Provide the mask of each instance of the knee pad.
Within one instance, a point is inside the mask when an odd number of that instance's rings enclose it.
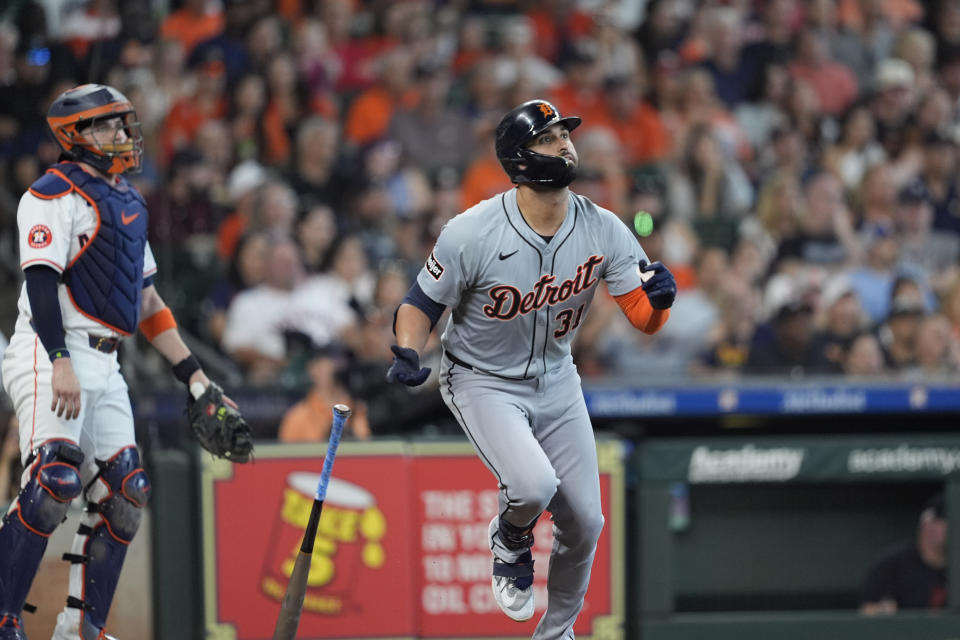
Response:
[[[132,540],[139,527],[143,508],[147,504],[151,487],[149,478],[141,466],[137,448],[132,445],[123,449],[107,461],[96,461],[100,470],[94,481],[87,487],[86,496],[88,501],[87,508],[88,513],[99,513],[111,536],[125,545]]]
[[[17,500],[16,510],[21,521],[33,532],[43,536],[49,536],[64,519],[70,502],[80,494],[82,487],[78,469],[84,457],[78,446],[67,440],[52,440],[44,443],[33,453],[27,463],[29,479],[21,490]]]

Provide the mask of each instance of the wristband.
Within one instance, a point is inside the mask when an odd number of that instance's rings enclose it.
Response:
[[[60,348],[52,350],[48,353],[51,362],[52,362],[58,359],[65,358],[70,358],[70,352],[65,348]]]
[[[175,365],[173,367],[173,374],[178,380],[184,384],[188,384],[191,376],[197,371],[201,369],[200,363],[195,356],[191,354]]]

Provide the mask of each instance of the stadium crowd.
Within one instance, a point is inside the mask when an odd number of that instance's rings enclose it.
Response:
[[[0,12],[0,265],[16,274],[16,209],[19,196],[59,155],[43,119],[51,99],[81,81],[105,82],[123,91],[136,106],[145,137],[145,170],[132,178],[148,199],[151,245],[161,267],[155,282],[187,332],[240,371],[249,385],[304,387],[314,358],[332,361],[344,386],[337,392],[367,399],[407,389],[385,390],[381,380],[391,358],[393,312],[420,268],[444,222],[464,209],[511,186],[493,151],[492,131],[507,109],[531,97],[547,97],[565,114],[585,119],[573,137],[581,158],[580,176],[571,188],[622,216],[651,256],[668,264],[681,287],[668,325],[654,337],[635,332],[606,293],[598,297],[578,336],[576,355],[583,376],[733,377],[760,374],[806,377],[824,374],[912,379],[954,376],[960,367],[960,1],[872,0],[457,0],[171,0],[10,0]],[[7,309],[17,293],[9,283],[2,294]]]

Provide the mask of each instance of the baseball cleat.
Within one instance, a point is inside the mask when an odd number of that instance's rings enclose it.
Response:
[[[84,632],[81,636],[79,632],[79,615],[70,615],[66,612],[61,611],[57,619],[57,624],[54,630],[51,640],[117,640],[115,637],[107,634],[102,629],[98,629],[88,621],[84,619],[85,625]]]
[[[521,554],[516,563],[507,563],[494,556],[492,583],[492,589],[495,600],[502,612],[515,621],[525,621],[533,617],[535,606],[533,588],[533,564],[532,553],[528,550]],[[498,523],[498,518],[494,517],[490,524],[491,540],[499,528]]]
[[[0,640],[28,640],[24,631],[21,617],[7,614],[0,614]]]

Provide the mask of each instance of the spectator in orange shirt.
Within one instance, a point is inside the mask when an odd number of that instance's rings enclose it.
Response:
[[[622,76],[609,79],[607,86],[607,103],[608,109],[607,120],[619,139],[627,162],[631,168],[664,160],[670,151],[670,141],[668,132],[655,109],[643,100],[640,89],[635,78]]]
[[[603,89],[604,78],[600,68],[596,42],[588,38],[584,38],[572,46],[566,57],[565,73],[567,78],[550,93],[551,100],[561,113],[574,114],[582,118],[586,124],[601,123],[608,112],[608,105]]]
[[[345,137],[347,142],[357,146],[362,146],[384,136],[395,111],[400,107],[411,108],[417,103],[417,92],[411,88],[413,83],[412,76],[414,61],[410,51],[402,47],[398,47],[384,53],[378,61],[379,74],[377,84],[359,94],[350,107],[346,115]]]
[[[235,208],[220,224],[217,231],[217,251],[219,258],[225,262],[229,261],[234,254],[239,240],[252,221],[257,191],[266,183],[268,177],[266,172],[260,164],[254,160],[247,160],[238,164],[231,172],[227,181],[228,198]]]
[[[285,442],[326,442],[332,426],[332,406],[339,403],[349,405],[353,411],[350,419],[346,423],[343,438],[365,440],[371,437],[365,404],[352,399],[346,389],[336,380],[337,360],[337,350],[332,344],[321,348],[316,348],[307,363],[307,372],[312,384],[306,397],[291,407],[284,413],[278,433],[278,440]]]
[[[475,125],[473,146],[477,155],[467,168],[461,183],[460,211],[466,210],[479,202],[511,188],[512,184],[504,172],[496,155],[494,141],[494,132],[497,120],[481,120]]]
[[[182,8],[170,13],[161,26],[161,36],[166,39],[172,39],[180,41],[188,54],[198,44],[221,33],[224,28],[224,17],[219,3],[202,0],[184,0]]]
[[[161,131],[161,141],[162,163],[165,164],[175,151],[186,146],[192,142],[201,128],[208,120],[226,118],[228,101],[225,92],[225,68],[223,62],[216,56],[218,52],[211,52],[212,57],[199,63],[196,73],[196,87],[193,93],[182,98],[175,102],[168,113]]]

